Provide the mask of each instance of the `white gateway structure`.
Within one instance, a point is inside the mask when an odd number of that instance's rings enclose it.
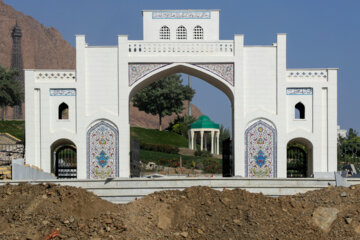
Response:
[[[306,177],[316,172],[333,172],[337,170],[337,69],[286,69],[286,34],[277,34],[276,43],[266,46],[244,46],[244,35],[236,35],[230,40],[219,40],[219,10],[145,10],[143,14],[143,40],[132,41],[125,35],[119,35],[117,46],[90,46],[86,43],[84,34],[76,36],[76,70],[25,70],[26,130],[26,162],[59,176],[75,176],[80,179],[102,179],[110,177],[130,177],[130,140],[129,107],[132,96],[139,90],[162,77],[175,73],[185,73],[202,79],[225,93],[232,103],[234,176],[248,177],[287,178],[288,159],[287,152],[289,144],[298,143],[306,148]]]

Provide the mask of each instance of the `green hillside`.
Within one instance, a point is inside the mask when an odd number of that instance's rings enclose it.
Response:
[[[25,122],[23,121],[0,121],[0,132],[5,132],[10,134],[17,138],[18,138],[23,141],[25,140]]]
[[[188,146],[188,142],[186,138],[182,136],[172,132],[165,131],[161,131],[154,129],[148,129],[137,127],[131,127],[131,136],[136,138],[141,142],[151,144],[165,144],[178,147],[186,147]]]

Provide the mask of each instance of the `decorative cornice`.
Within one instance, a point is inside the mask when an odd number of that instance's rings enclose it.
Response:
[[[170,11],[153,11],[152,14],[152,18],[155,19],[210,19],[211,17],[211,13],[210,11],[192,10],[174,10]]]

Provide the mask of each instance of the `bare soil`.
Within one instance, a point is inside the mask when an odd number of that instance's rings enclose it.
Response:
[[[145,239],[277,239],[360,239],[360,186],[353,186],[349,188],[333,187],[304,194],[276,198],[247,192],[239,189],[233,190],[216,191],[206,187],[192,187],[182,191],[170,191],[158,192],[125,205],[116,205],[106,201],[83,189],[49,184],[37,185],[21,184],[0,186],[0,239]]]

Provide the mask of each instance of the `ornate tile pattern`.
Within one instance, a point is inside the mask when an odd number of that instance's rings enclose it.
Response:
[[[211,17],[211,12],[209,11],[191,11],[193,10],[186,11],[182,10],[178,11],[175,10],[171,11],[153,11],[152,14],[152,18],[155,19],[210,19]]]
[[[313,93],[313,89],[311,88],[287,88],[286,90],[286,94],[289,95],[312,95]]]
[[[104,121],[100,121],[88,130],[87,135],[87,179],[102,179],[118,177],[119,175],[118,143],[118,130],[112,125]]]
[[[129,79],[129,86],[131,86],[137,81],[141,78],[153,71],[162,67],[166,66],[168,64],[130,64],[128,65]]]
[[[197,66],[207,70],[219,76],[225,80],[232,85],[234,85],[234,64],[232,63],[215,63],[213,64],[195,64],[195,66]]]
[[[50,89],[49,92],[50,92],[50,96],[76,96],[76,89]]]
[[[245,135],[246,152],[245,155],[245,163],[246,177],[267,178],[272,178],[277,176],[277,158],[276,154],[277,150],[277,137],[276,130],[271,126],[263,121],[259,120],[252,125],[246,130]]]

